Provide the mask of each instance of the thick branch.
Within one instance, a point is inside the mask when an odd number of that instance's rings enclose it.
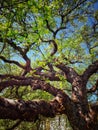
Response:
[[[37,80],[33,80],[29,78],[28,78],[24,80],[19,80],[11,79],[13,80],[4,81],[0,82],[0,91],[1,91],[7,87],[8,87],[12,86],[10,87],[17,86],[28,86],[28,85],[32,86],[32,89],[35,90],[40,89],[49,93],[53,95],[54,96],[55,96],[59,93],[63,93],[62,90],[59,89],[54,87],[48,83],[44,82],[46,81]]]
[[[46,78],[50,80],[51,81],[60,81],[60,78],[58,76],[52,75],[50,73],[50,75],[46,73],[42,73],[37,72],[33,73],[36,75],[27,77],[21,76],[17,76],[8,74],[2,75],[0,75],[0,79],[2,80],[3,79],[9,79],[7,78],[11,79],[24,80],[32,79],[33,80],[44,80]]]
[[[39,82],[40,81],[36,81],[35,84],[32,84],[32,89],[35,90],[40,89],[44,91],[48,92],[54,96],[56,96],[58,94],[63,94],[64,92],[60,89],[54,87],[50,84],[43,81]]]
[[[73,105],[71,100],[70,99],[63,91],[53,87],[46,83],[47,84],[43,84],[42,82],[43,86],[39,85],[41,89],[45,90],[46,91],[47,91],[49,90],[47,89],[52,89],[50,90],[49,91],[55,95],[56,95],[56,98],[53,100],[49,102],[47,102],[43,100],[37,101],[39,100],[33,101],[29,101],[17,100],[2,98],[0,98],[0,118],[3,119],[10,119],[14,120],[19,119],[23,121],[34,121],[38,118],[39,114],[44,116],[47,117],[53,117],[57,115],[58,114],[68,114],[70,110],[72,105]],[[37,88],[35,88],[35,89],[39,89]],[[33,87],[34,89],[34,85]]]
[[[42,79],[49,79],[51,81],[61,81],[61,80],[58,75],[57,77],[54,73],[50,72],[51,73],[40,73],[39,75],[41,80]]]
[[[84,80],[87,81],[90,77],[90,76],[98,71],[98,60],[96,61],[92,64],[89,66],[88,67],[84,72],[82,76],[83,76]]]
[[[0,91],[1,91],[7,87],[10,87],[11,85],[11,87],[15,85],[18,86],[26,86],[31,85],[32,81],[33,80],[28,79],[26,80],[12,80],[4,81],[0,82]]]
[[[39,113],[40,114],[47,117],[53,117],[57,114],[58,110],[59,106],[60,107],[59,103],[55,100],[49,103],[45,101],[41,100],[42,101],[30,101],[16,100],[1,98],[0,99],[0,119],[10,119],[14,120],[19,119],[25,121],[35,121],[38,117]]]
[[[62,90],[59,89],[54,87],[48,83],[44,82],[46,81],[37,80],[33,80],[29,78],[25,78],[25,80],[17,80],[13,79],[13,80],[4,81],[0,82],[0,90],[3,90],[4,88],[16,85],[17,86],[28,86],[28,85],[32,86],[32,89],[35,90],[40,89],[45,91],[48,92],[54,96],[55,96],[59,93],[62,93]]]
[[[67,66],[62,63],[55,66],[60,69],[65,73],[67,80],[71,83],[73,83],[74,79],[78,76],[77,72],[72,68]]]

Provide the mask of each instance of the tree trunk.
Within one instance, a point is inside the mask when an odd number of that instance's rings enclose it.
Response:
[[[98,130],[98,121],[96,115],[92,112],[94,111],[85,114],[85,115],[80,114],[78,109],[77,104],[75,106],[71,106],[74,107],[73,111],[70,111],[67,115],[68,119],[73,130]]]
[[[86,86],[86,82],[84,82],[81,76],[77,76],[73,81],[72,86],[72,97],[73,103],[72,108],[68,113],[67,115],[71,125],[73,129],[74,130],[98,130],[98,123],[97,119],[96,114],[91,108],[89,105],[88,101],[87,100]]]

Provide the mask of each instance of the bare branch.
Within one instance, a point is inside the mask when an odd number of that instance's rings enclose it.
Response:
[[[67,61],[71,64],[80,63],[84,63],[81,61],[75,60],[71,60],[64,56],[63,55],[64,59],[65,60]]]
[[[53,46],[53,49],[50,55],[52,56],[56,53],[58,48],[57,44],[55,40],[43,40],[40,36],[40,38],[42,41],[43,42],[49,42],[51,44],[52,42]]]
[[[26,48],[25,50],[24,48],[24,54],[26,54],[32,46],[33,45],[36,43],[34,41],[33,43],[28,45]]]
[[[68,16],[71,12],[78,8],[81,4],[85,3],[87,0],[80,0],[82,1],[78,1],[75,5],[75,7],[74,5],[72,9],[71,7],[71,9],[67,11],[68,12],[63,15],[63,17],[64,17]]]
[[[31,71],[29,70],[32,70],[31,66],[31,62],[29,58],[26,56],[25,58],[26,62],[25,69],[23,73],[22,72],[22,76],[24,76],[29,72]]]
[[[53,37],[55,38],[57,34],[60,30],[62,30],[66,29],[66,26],[61,26],[54,31],[49,24],[49,21],[47,19],[46,22],[47,27],[49,30],[50,31],[53,33]],[[68,17],[67,19],[64,24],[66,24],[68,21]],[[63,22],[63,21],[62,20],[62,22]]]
[[[18,62],[13,60],[9,60],[4,57],[5,56],[0,56],[0,60],[1,58],[4,62],[17,65],[18,66],[23,69],[25,69],[25,66],[22,65]]]
[[[31,62],[26,53],[30,50],[28,49],[35,43],[33,43],[25,49],[23,49],[15,44],[13,40],[11,39],[5,39],[6,42],[12,47],[16,50],[19,51],[19,52],[26,62],[26,64],[24,68],[24,72],[21,74],[24,76],[29,72],[31,71],[29,70],[33,70],[32,69],[30,64]],[[3,41],[2,37],[0,40]]]
[[[19,52],[26,62],[28,59],[29,59],[26,54],[29,50],[29,48],[35,43],[33,43],[30,45],[25,49],[23,49],[15,44],[14,41],[15,40],[10,39],[6,39],[8,38],[4,39],[5,43],[6,42],[12,47]],[[3,39],[1,38],[0,37],[0,41],[3,42]]]
[[[54,34],[54,30],[50,27],[49,22],[47,19],[46,22],[47,27],[49,30],[50,31]]]

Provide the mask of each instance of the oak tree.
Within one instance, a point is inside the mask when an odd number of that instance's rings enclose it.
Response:
[[[15,120],[19,119],[18,125],[22,121],[34,122],[40,115],[52,118],[59,114],[65,114],[67,117],[73,130],[98,130],[98,15],[97,0],[54,0],[4,0],[6,1],[1,0],[0,7],[0,91],[1,95],[0,100],[0,119],[8,119]],[[44,95],[46,95],[44,99]]]

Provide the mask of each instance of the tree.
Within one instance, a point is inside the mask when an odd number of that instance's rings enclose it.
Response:
[[[40,115],[47,117],[54,117],[58,114],[65,114],[67,117],[73,129],[74,130],[97,130],[98,128],[98,86],[98,40],[97,42],[98,34],[98,11],[96,7],[96,0],[73,0],[69,1],[59,0],[27,0],[19,1],[15,0],[5,1],[1,0],[0,7],[0,67],[1,65],[0,74],[0,91],[2,96],[0,98],[0,119],[9,119],[14,120],[21,119],[17,124],[21,121],[27,121],[32,122],[37,120]],[[44,94],[42,93],[46,92],[52,95],[48,101],[44,99],[36,100],[27,100],[29,96],[33,93]],[[38,93],[38,90],[42,92]],[[95,95],[96,99],[93,99]]]

